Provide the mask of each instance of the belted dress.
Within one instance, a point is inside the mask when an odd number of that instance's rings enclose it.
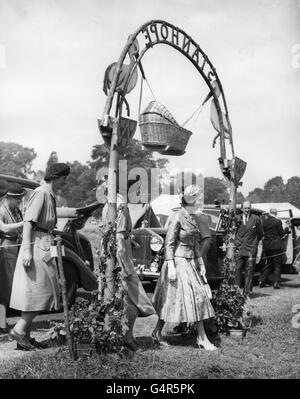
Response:
[[[22,227],[17,230],[11,233],[5,233],[0,231],[1,246],[0,259],[0,303],[6,307],[9,305],[11,293],[13,277],[17,259],[21,241],[22,239]],[[13,210],[10,210],[7,204],[3,203],[0,208],[0,218],[3,223],[8,224],[19,223],[23,220],[21,211],[17,208]]]
[[[56,258],[51,257],[50,250],[51,242],[53,238],[52,233],[57,221],[55,196],[50,187],[46,183],[34,190],[29,200],[24,217],[24,222],[32,222],[33,226],[31,238],[31,242],[33,258],[29,269],[25,269],[23,265],[23,247],[20,248],[13,279],[10,307],[22,311],[47,311],[60,309],[61,304],[60,297],[60,292],[57,267]]]
[[[172,215],[165,241],[165,261],[174,260],[176,272],[176,280],[173,282],[168,280],[168,266],[167,262],[164,263],[153,295],[152,302],[160,319],[172,323],[179,323],[184,322],[191,323],[214,317],[214,310],[207,295],[202,278],[199,272],[199,266],[196,259],[202,256],[201,249],[201,235],[197,220],[198,215],[190,215],[183,207]]]

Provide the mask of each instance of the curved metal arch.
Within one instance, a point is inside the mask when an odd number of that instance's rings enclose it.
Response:
[[[231,126],[229,119],[227,105],[222,85],[218,76],[215,68],[208,57],[194,40],[181,29],[163,20],[151,20],[139,27],[134,33],[130,35],[128,40],[121,54],[117,63],[114,77],[112,81],[105,105],[103,119],[109,114],[111,107],[120,71],[129,49],[136,39],[138,35],[144,32],[146,28],[154,24],[163,24],[172,29],[176,30],[183,35],[188,38],[191,43],[195,46],[211,69],[209,76],[211,73],[216,80],[220,88],[222,100],[224,105],[225,115],[229,126]],[[220,103],[211,83],[211,80],[206,76],[201,67],[197,64],[193,58],[179,47],[166,40],[160,40],[145,47],[142,51],[129,72],[124,87],[126,88],[132,75],[132,74],[137,67],[142,58],[149,49],[158,44],[167,44],[183,54],[196,68],[206,83],[215,101],[220,127],[220,146],[221,158],[226,159],[226,152],[224,136],[224,127],[222,113]],[[120,113],[121,114],[124,97],[122,97],[119,105]],[[232,140],[231,138],[230,141],[233,156],[234,158],[234,150]]]

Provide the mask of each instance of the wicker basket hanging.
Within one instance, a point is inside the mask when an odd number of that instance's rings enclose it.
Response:
[[[165,155],[182,155],[185,153],[185,149],[192,132],[180,126],[165,106],[155,101],[151,101],[145,109],[140,115],[139,120],[139,124],[141,133],[142,143],[144,147],[152,151],[156,151]]]

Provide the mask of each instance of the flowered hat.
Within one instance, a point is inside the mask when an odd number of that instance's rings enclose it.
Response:
[[[181,197],[187,205],[193,205],[199,203],[203,196],[203,192],[201,188],[197,185],[196,184],[192,184],[192,185],[186,187],[182,190]]]

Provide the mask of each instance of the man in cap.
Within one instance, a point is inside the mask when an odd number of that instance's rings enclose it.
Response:
[[[0,304],[3,305],[1,313],[0,328],[5,329],[6,327],[6,310],[9,304],[10,299],[13,276],[22,236],[23,218],[20,210],[20,206],[22,199],[26,192],[20,184],[16,183],[11,183],[7,185],[7,192],[3,203],[0,208],[0,230],[1,246],[0,269]]]
[[[236,240],[236,244],[238,252],[236,261],[235,280],[236,283],[241,289],[243,285],[243,270],[245,273],[243,294],[247,297],[252,290],[252,283],[258,246],[258,242],[262,239],[263,233],[262,225],[259,217],[251,212],[251,203],[248,201],[244,201],[242,208],[243,212],[240,218],[239,223],[240,225],[237,231]]]
[[[287,226],[284,230],[282,226],[281,220],[277,219],[277,208],[271,208],[268,215],[264,218],[263,223],[264,236],[263,245],[264,254],[266,258],[266,262],[264,267],[260,276],[260,280],[259,287],[264,287],[269,276],[274,269],[274,280],[273,289],[279,289],[280,287],[281,263],[283,251],[283,237],[290,232]]]

